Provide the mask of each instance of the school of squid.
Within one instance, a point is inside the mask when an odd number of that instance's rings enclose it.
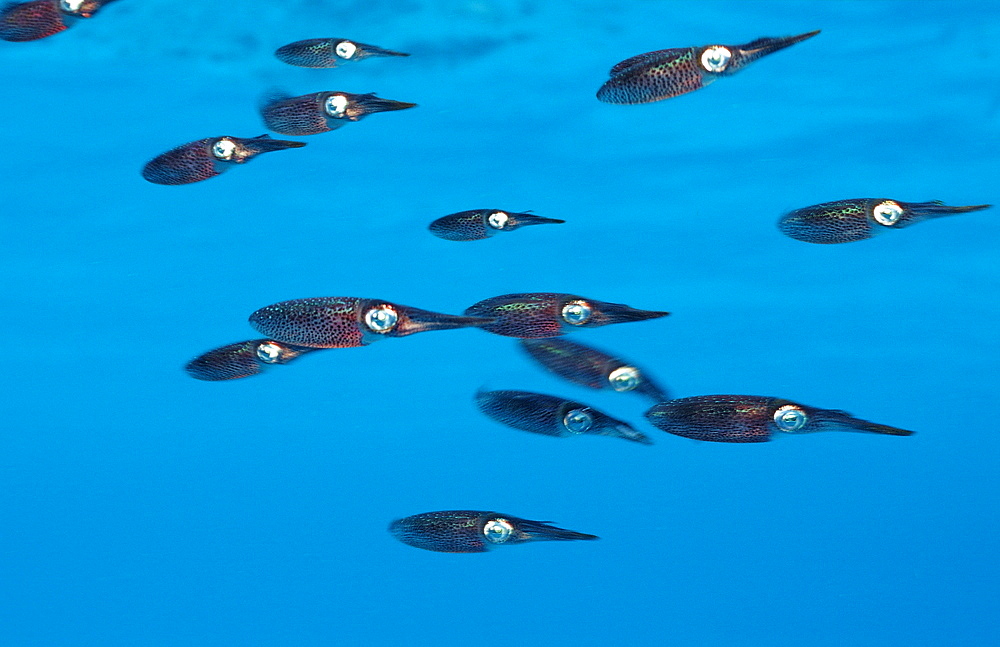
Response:
[[[507,338],[538,368],[576,387],[641,396],[649,405],[646,431],[572,397],[513,389],[477,390],[469,396],[484,417],[505,427],[552,438],[603,436],[652,446],[658,430],[687,439],[715,443],[760,443],[783,437],[826,431],[842,431],[891,436],[909,436],[915,432],[860,418],[841,409],[806,405],[778,395],[703,394],[678,398],[647,370],[652,361],[637,363],[614,352],[577,341],[579,330],[603,326],[634,323],[636,332],[667,324],[666,304],[650,303],[641,308],[578,294],[551,292],[519,292],[487,297],[470,305],[441,306],[446,312],[404,305],[369,296],[291,296],[288,300],[263,306],[246,316],[255,338],[227,343],[198,355],[184,366],[188,376],[205,382],[248,378],[318,351],[363,347],[380,340],[428,332],[471,328]],[[630,56],[613,65],[606,80],[595,93],[598,101],[623,106],[660,102],[699,90],[768,56],[794,46],[803,49],[814,47],[817,30],[791,36],[757,38],[744,44],[711,44],[668,48]],[[775,232],[797,241],[829,245],[863,241],[928,220],[985,210],[992,205],[949,206],[939,201],[908,201],[885,197],[837,198],[799,208],[777,217]],[[499,512],[460,509],[419,513],[393,520],[387,530],[406,545],[437,552],[460,553],[486,552],[498,546],[540,541],[596,540],[597,536]],[[264,128],[283,137],[306,137],[326,133],[373,115],[417,108],[416,103],[364,93],[319,89],[300,96],[271,91],[257,107]],[[192,134],[191,141],[151,157],[139,173],[146,181],[160,185],[181,186],[212,179],[265,153],[296,150],[307,145],[306,141],[258,136]],[[50,37],[100,15],[118,0],[34,0],[9,3],[0,10],[0,40],[23,42]],[[531,227],[523,236],[537,235],[535,225],[564,224],[557,230],[572,230],[572,220],[499,208],[464,208],[435,219],[415,235],[431,235],[448,242],[472,242]],[[307,38],[277,47],[273,55],[281,64],[330,71],[349,64],[394,66],[409,54],[344,38]],[[384,116],[359,129],[375,128]]]

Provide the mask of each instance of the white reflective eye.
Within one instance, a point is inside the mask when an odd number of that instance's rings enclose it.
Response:
[[[79,11],[85,0],[60,0],[60,7],[63,11],[70,12],[75,12]]]
[[[779,430],[787,432],[793,432],[801,430],[808,422],[808,416],[802,409],[794,405],[785,405],[778,408],[774,414],[774,421]]]
[[[340,41],[335,48],[335,53],[340,57],[344,59],[351,59],[355,54],[357,50],[357,46],[353,43],[349,41]]]
[[[237,147],[236,143],[228,138],[222,138],[215,143],[212,148],[212,152],[215,157],[221,160],[226,161],[230,160],[235,154]]]
[[[395,310],[391,306],[384,305],[377,308],[372,308],[365,313],[364,320],[368,328],[377,333],[385,333],[391,331],[395,326],[398,320],[398,316]]]
[[[580,325],[584,324],[590,319],[592,312],[590,305],[584,301],[574,301],[566,304],[562,309],[562,318],[568,323],[574,325]]]
[[[592,426],[594,421],[592,416],[587,409],[575,409],[570,411],[564,416],[563,425],[569,432],[577,434],[587,432]]]
[[[283,350],[280,346],[272,342],[267,342],[259,345],[257,349],[257,357],[263,362],[271,364],[272,363],[277,363],[281,358]]]
[[[705,49],[700,58],[701,65],[707,71],[716,73],[724,71],[728,65],[732,55],[731,51],[727,48],[723,46],[712,46]]]
[[[885,201],[873,207],[873,218],[880,224],[887,226],[891,226],[897,223],[903,214],[903,208],[897,203],[893,201]]]
[[[497,211],[489,214],[487,221],[490,226],[499,230],[504,228],[509,220],[509,215],[506,213],[501,211]]]
[[[333,94],[326,99],[325,106],[325,110],[328,115],[332,117],[339,118],[343,117],[348,106],[348,98],[341,94]]]
[[[640,375],[637,368],[629,366],[622,366],[612,371],[608,376],[608,380],[612,388],[616,391],[623,392],[632,390],[638,386],[640,381]]]
[[[514,531],[513,525],[505,519],[500,518],[488,521],[484,526],[483,533],[487,541],[497,544],[502,543],[508,540]]]

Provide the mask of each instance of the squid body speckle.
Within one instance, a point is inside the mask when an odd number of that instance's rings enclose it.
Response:
[[[419,514],[392,521],[388,531],[398,540],[411,546],[431,551],[455,553],[477,553],[486,552],[500,546],[542,541],[597,540],[597,536],[559,528],[546,521],[535,521],[495,512],[468,510],[455,510]]]
[[[602,101],[615,104],[635,104],[652,102],[678,96],[704,87],[721,77],[734,74],[757,59],[812,37],[819,33],[819,30],[791,37],[763,37],[743,45],[716,45],[658,50],[635,56],[618,63],[610,71],[610,79],[597,91],[597,98]]]
[[[193,378],[209,381],[220,381],[247,377],[258,374],[271,365],[285,364],[315,349],[304,347],[298,347],[267,339],[255,339],[231,344],[209,351],[190,361],[185,367],[186,372]]]
[[[275,55],[279,60],[294,66],[310,68],[335,68],[344,64],[372,57],[405,57],[410,55],[346,39],[336,38],[317,38],[298,41],[282,46],[275,51]]]
[[[548,218],[526,213],[518,213],[494,209],[478,209],[455,213],[434,220],[429,226],[430,232],[441,239],[456,241],[469,241],[485,239],[502,232],[512,231],[525,226],[544,224],[563,224],[564,220]]]
[[[609,389],[619,392],[635,392],[646,396],[658,403],[669,399],[667,391],[657,384],[641,369],[631,362],[612,356],[600,350],[561,338],[544,338],[540,339],[524,339],[519,342],[529,356],[551,372],[567,380],[594,389]]]
[[[583,434],[616,437],[647,445],[653,444],[651,439],[628,424],[582,403],[548,395],[514,390],[480,391],[476,396],[476,404],[482,412],[497,422],[521,430],[549,436],[566,437]]]
[[[315,348],[341,348],[363,346],[387,337],[401,337],[420,332],[476,326],[492,322],[491,318],[449,315],[396,304],[381,300],[351,297],[322,297],[286,301],[261,308],[250,316],[250,324],[262,334],[287,344]]]
[[[380,98],[373,94],[354,94],[343,92],[324,91],[295,97],[282,94],[273,94],[266,98],[261,109],[261,114],[266,125],[269,129],[281,134],[300,136],[316,134],[335,130],[350,122],[356,122],[371,114],[389,111],[396,111],[414,107],[418,104]]]
[[[205,180],[216,176],[237,165],[244,164],[260,154],[280,150],[304,147],[305,142],[279,140],[273,139],[266,134],[253,138],[241,138],[226,136],[202,139],[178,147],[156,157],[145,165],[141,175],[149,182],[167,185],[181,185]]]
[[[859,241],[871,238],[882,232],[893,229],[901,229],[929,219],[986,209],[992,206],[987,204],[968,206],[948,206],[938,201],[919,203],[909,203],[895,200],[878,198],[860,198],[824,203],[795,210],[782,217],[777,224],[783,234],[800,241],[822,244],[830,244]]]
[[[33,0],[28,2],[16,2],[8,3],[0,7],[0,39],[15,42],[31,41],[51,36],[67,29],[79,20],[93,17],[101,8],[115,0]]]
[[[745,443],[769,441],[777,433],[798,434],[825,431],[853,431],[898,436],[910,436],[913,432],[855,418],[843,411],[815,408],[779,398],[760,396],[725,395],[691,397],[672,400],[655,405],[645,414],[649,421],[661,430],[692,439],[716,442]]]
[[[544,338],[558,336],[579,328],[601,326],[611,324],[642,321],[667,316],[670,312],[641,310],[626,305],[600,301],[569,294],[551,293],[516,293],[495,297],[478,302],[466,309],[465,314],[470,316],[495,318],[493,322],[481,325],[482,329],[499,335],[523,338]]]

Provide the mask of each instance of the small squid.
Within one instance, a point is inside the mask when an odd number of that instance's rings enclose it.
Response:
[[[704,87],[721,77],[732,75],[758,59],[819,34],[817,30],[800,35],[787,37],[763,37],[743,45],[716,45],[658,50],[638,55],[620,62],[610,70],[610,79],[597,91],[597,98],[604,102],[616,104],[636,104],[652,102],[675,97]]]
[[[268,339],[255,339],[231,344],[209,351],[190,361],[185,367],[188,374],[195,379],[210,381],[219,381],[242,378],[257,375],[271,365],[285,364],[306,353],[316,350],[312,348],[294,346]]]
[[[528,432],[557,437],[567,437],[584,434],[615,437],[647,445],[653,444],[651,439],[628,424],[582,403],[548,395],[514,390],[480,391],[476,396],[476,404],[484,414],[502,424]]]
[[[515,293],[490,298],[479,302],[466,309],[465,314],[470,316],[495,318],[493,322],[481,325],[482,329],[498,335],[523,338],[545,338],[559,336],[578,328],[595,327],[611,324],[642,321],[667,316],[670,312],[641,310],[622,304],[605,302],[569,294],[551,293]]]
[[[418,104],[380,98],[373,94],[354,94],[343,92],[324,91],[300,96],[291,96],[283,94],[273,94],[266,98],[261,109],[262,118],[269,129],[280,134],[299,136],[318,134],[335,130],[350,122],[357,122],[368,115],[381,112],[402,110],[414,107]]]
[[[363,346],[387,337],[401,337],[421,332],[477,326],[493,322],[493,318],[449,315],[396,304],[381,300],[350,297],[321,297],[286,301],[264,307],[254,312],[249,319],[251,325],[262,334],[287,344],[313,348],[343,348]]]
[[[901,229],[926,220],[950,215],[982,210],[992,206],[987,204],[968,206],[947,206],[939,201],[919,203],[910,203],[887,199],[860,198],[824,203],[791,211],[779,220],[778,227],[783,234],[800,241],[821,244],[832,244],[864,240],[891,229]]]
[[[563,224],[564,220],[543,217],[528,213],[518,213],[494,209],[479,209],[455,213],[436,219],[428,227],[432,234],[442,239],[454,241],[470,241],[486,239],[500,232],[512,231],[525,226],[544,224]]]
[[[36,40],[51,36],[67,29],[79,20],[93,17],[101,8],[115,0],[33,0],[26,2],[12,2],[0,7],[0,40],[19,42]]]
[[[535,521],[495,512],[467,510],[455,510],[419,514],[392,521],[388,530],[398,541],[414,547],[437,552],[460,553],[483,553],[499,546],[541,541],[597,540],[597,536],[559,528],[546,521]]]
[[[165,185],[179,185],[193,183],[214,177],[237,165],[244,164],[260,154],[274,151],[305,147],[305,142],[276,140],[265,134],[254,138],[241,138],[226,136],[203,139],[180,146],[158,156],[147,163],[142,171],[143,178],[150,182]]]
[[[661,402],[669,399],[667,391],[658,385],[642,370],[634,364],[612,356],[597,349],[562,338],[543,338],[541,339],[521,339],[520,344],[529,356],[551,372],[571,382],[595,389],[607,388],[619,392],[633,391],[646,396],[656,402]]]
[[[410,55],[346,39],[334,38],[317,38],[298,41],[282,46],[275,51],[275,56],[281,61],[294,66],[309,68],[335,68],[341,65],[371,57],[406,57]]]
[[[645,414],[649,421],[661,430],[692,439],[716,442],[743,443],[764,442],[770,440],[776,433],[797,434],[825,431],[854,431],[896,436],[909,436],[915,432],[858,419],[843,411],[815,408],[779,398],[760,396],[716,395],[691,397],[672,400],[655,405]]]

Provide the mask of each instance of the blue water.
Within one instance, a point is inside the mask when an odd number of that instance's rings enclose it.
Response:
[[[781,237],[773,223],[789,209],[843,198],[878,197],[963,204],[996,203],[1000,168],[1000,4],[993,2],[586,2],[466,1],[272,2],[131,0],[44,42],[0,43],[4,324],[4,421],[0,436],[0,645],[922,645],[991,644],[995,639],[1000,440],[993,417],[1000,385],[1000,226],[995,209],[927,223],[861,243],[820,247]],[[667,319],[581,331],[577,339],[638,361],[679,396],[725,393],[775,395],[918,431],[908,438],[829,433],[753,445],[700,443],[664,434],[646,424],[640,397],[585,390],[541,372],[507,339],[472,329],[418,335],[361,348],[314,354],[250,379],[215,384],[189,379],[183,363],[209,348],[257,336],[245,322],[250,311],[283,299],[338,295],[367,296],[453,313],[489,296],[524,291],[566,292],[675,313]],[[264,133],[254,106],[271,87],[377,93],[421,107],[370,118],[197,185],[166,187],[145,183],[138,172],[150,157],[194,138]],[[800,33],[814,29],[823,33],[694,94],[645,106],[612,106],[593,98],[612,63],[654,49]],[[534,543],[476,555],[437,554],[404,546],[385,531],[391,519],[422,512],[463,508],[496,510],[602,536],[599,542]],[[480,387],[534,390],[587,401],[654,436],[653,448],[592,436],[555,440],[502,427],[478,413],[471,396]],[[431,237],[425,225],[443,214],[480,207],[526,210],[569,221],[460,245]],[[330,71],[283,66],[269,52],[288,41],[317,36],[347,37],[414,54]]]

